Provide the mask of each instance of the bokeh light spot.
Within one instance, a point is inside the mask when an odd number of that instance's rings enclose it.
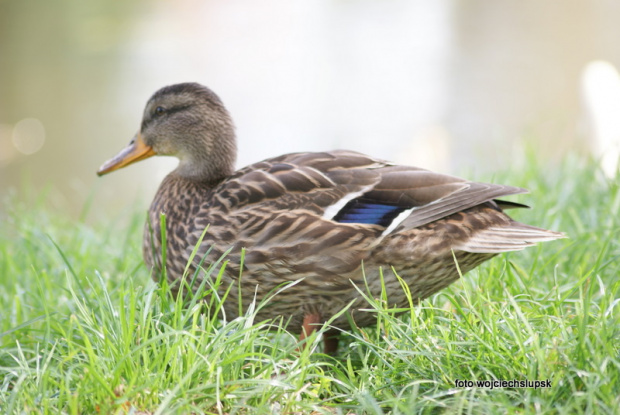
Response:
[[[19,121],[14,127],[12,137],[13,144],[17,150],[23,154],[28,155],[34,154],[43,147],[45,140],[45,129],[42,123],[37,119],[31,118],[27,118]]]

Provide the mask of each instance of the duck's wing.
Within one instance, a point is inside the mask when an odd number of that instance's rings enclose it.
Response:
[[[257,163],[239,171],[228,180],[215,193],[219,205],[226,209],[248,209],[259,205],[287,209],[307,209],[319,215],[324,219],[340,223],[377,225],[394,229],[397,222],[408,228],[418,227],[458,212],[500,197],[527,192],[517,187],[474,182],[414,167],[400,166],[350,151],[334,151],[322,153],[295,153]]]

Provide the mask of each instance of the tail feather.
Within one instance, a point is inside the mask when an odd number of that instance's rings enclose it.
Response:
[[[455,249],[475,253],[497,253],[521,250],[525,248],[536,244],[540,242],[549,241],[567,237],[563,233],[551,231],[535,227],[512,221],[506,226],[498,226],[481,229],[475,233],[463,243],[455,247]]]

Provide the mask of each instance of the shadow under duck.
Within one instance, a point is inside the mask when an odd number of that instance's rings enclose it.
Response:
[[[357,309],[365,307],[355,286],[376,296],[381,294],[381,268],[389,305],[408,308],[409,302],[392,268],[408,286],[414,301],[419,302],[460,278],[454,257],[462,274],[501,252],[516,251],[540,242],[562,238],[563,234],[515,222],[502,209],[524,205],[497,200],[501,197],[527,192],[518,187],[474,182],[414,167],[398,165],[351,151],[288,154],[266,160],[235,171],[236,141],[232,119],[218,96],[208,88],[193,82],[163,87],[147,101],[140,130],[126,148],[99,169],[101,175],[154,155],[177,156],[180,160],[178,167],[163,180],[149,210],[149,222],[144,228],[143,258],[157,280],[161,274],[160,214],[165,212],[167,237],[166,268],[169,285],[177,289],[193,250],[207,226],[208,230],[190,267],[190,276],[209,248],[204,264],[212,263],[231,248],[221,290],[237,282],[241,271],[241,294],[244,307],[257,296],[258,301],[276,291],[283,283],[300,280],[277,295],[258,314],[257,319],[281,317],[290,321],[288,329],[305,337],[356,299],[350,311],[355,324],[361,327],[376,323],[375,314]],[[335,352],[337,345],[337,329],[350,329],[348,317],[343,313],[330,324],[335,328],[325,338],[325,352]],[[226,315],[234,317],[238,314],[238,290],[234,287],[224,305]],[[242,247],[245,251],[243,270],[239,270]]]

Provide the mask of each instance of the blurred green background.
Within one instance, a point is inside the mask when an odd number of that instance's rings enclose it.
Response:
[[[119,151],[137,131],[145,101],[157,88],[174,82],[197,81],[209,86],[221,96],[236,120],[240,148],[238,167],[285,152],[348,148],[399,162],[450,172],[504,170],[518,167],[519,150],[527,140],[540,156],[551,161],[569,151],[601,153],[604,141],[619,131],[620,114],[596,108],[612,108],[620,99],[620,87],[612,66],[600,64],[588,72],[588,64],[599,59],[620,67],[620,2],[612,0],[516,0],[499,2],[492,0],[325,0],[321,1],[285,0],[75,1],[63,0],[0,0],[0,198],[28,186],[34,190],[53,185],[49,204],[76,214],[92,194],[92,216],[117,211],[139,199],[149,200],[160,180],[174,165],[174,160],[149,160],[100,179],[94,175],[99,165]]]

